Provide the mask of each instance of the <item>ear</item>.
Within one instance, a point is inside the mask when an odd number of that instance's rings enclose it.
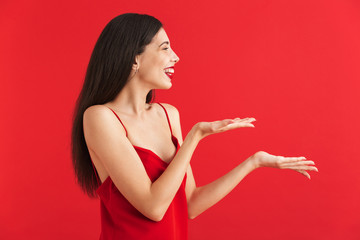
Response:
[[[134,62],[132,68],[135,72],[137,68],[138,70],[139,68],[139,55],[137,55],[134,60]]]

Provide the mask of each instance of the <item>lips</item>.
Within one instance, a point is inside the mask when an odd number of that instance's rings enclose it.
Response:
[[[174,74],[174,67],[173,66],[171,67],[165,68],[164,71],[167,69],[172,69],[172,72],[163,72],[171,79],[172,79]]]

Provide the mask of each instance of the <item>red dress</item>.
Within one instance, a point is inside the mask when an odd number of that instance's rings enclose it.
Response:
[[[185,192],[186,178],[186,174],[174,198],[161,221],[157,222],[146,217],[129,203],[126,198],[122,195],[114,184],[109,176],[100,186],[96,191],[100,198],[101,228],[100,240],[111,240],[115,239],[134,240],[184,240],[188,239],[188,217],[186,196]],[[152,183],[166,170],[168,163],[162,160],[160,157],[150,150],[133,145],[141,160]],[[173,135],[168,115],[165,108],[159,103],[158,104],[164,109],[170,128],[172,140],[176,148],[177,154],[179,147],[178,139]],[[127,132],[125,126],[115,112],[111,109],[124,127],[127,137]],[[98,176],[94,167],[95,175]]]

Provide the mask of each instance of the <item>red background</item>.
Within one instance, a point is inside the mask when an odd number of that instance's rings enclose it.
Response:
[[[360,4],[357,0],[251,1],[192,1],[8,1],[0,2],[0,107],[1,159],[0,190],[1,194],[0,217],[0,239],[98,239],[100,231],[99,200],[87,198],[75,184],[70,155],[70,134],[72,113],[75,101],[82,86],[85,72],[92,49],[102,29],[113,17],[126,12],[148,13],[163,22],[173,48],[180,58],[171,89],[157,91],[157,101],[171,103],[180,110],[184,138],[195,122],[238,117],[256,117],[255,128],[244,128],[211,136],[201,141],[191,161],[197,185],[203,185],[223,175],[248,157],[260,150],[276,155],[291,156],[304,156],[316,162],[320,173],[311,173],[312,181],[293,171],[261,168],[251,173],[224,199],[189,223],[189,239],[360,239],[360,167],[358,149],[359,145],[360,61]]]

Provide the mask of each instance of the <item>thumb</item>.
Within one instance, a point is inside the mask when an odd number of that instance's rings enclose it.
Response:
[[[224,120],[223,121],[223,125],[226,126],[226,125],[236,122],[232,119],[226,119]]]

